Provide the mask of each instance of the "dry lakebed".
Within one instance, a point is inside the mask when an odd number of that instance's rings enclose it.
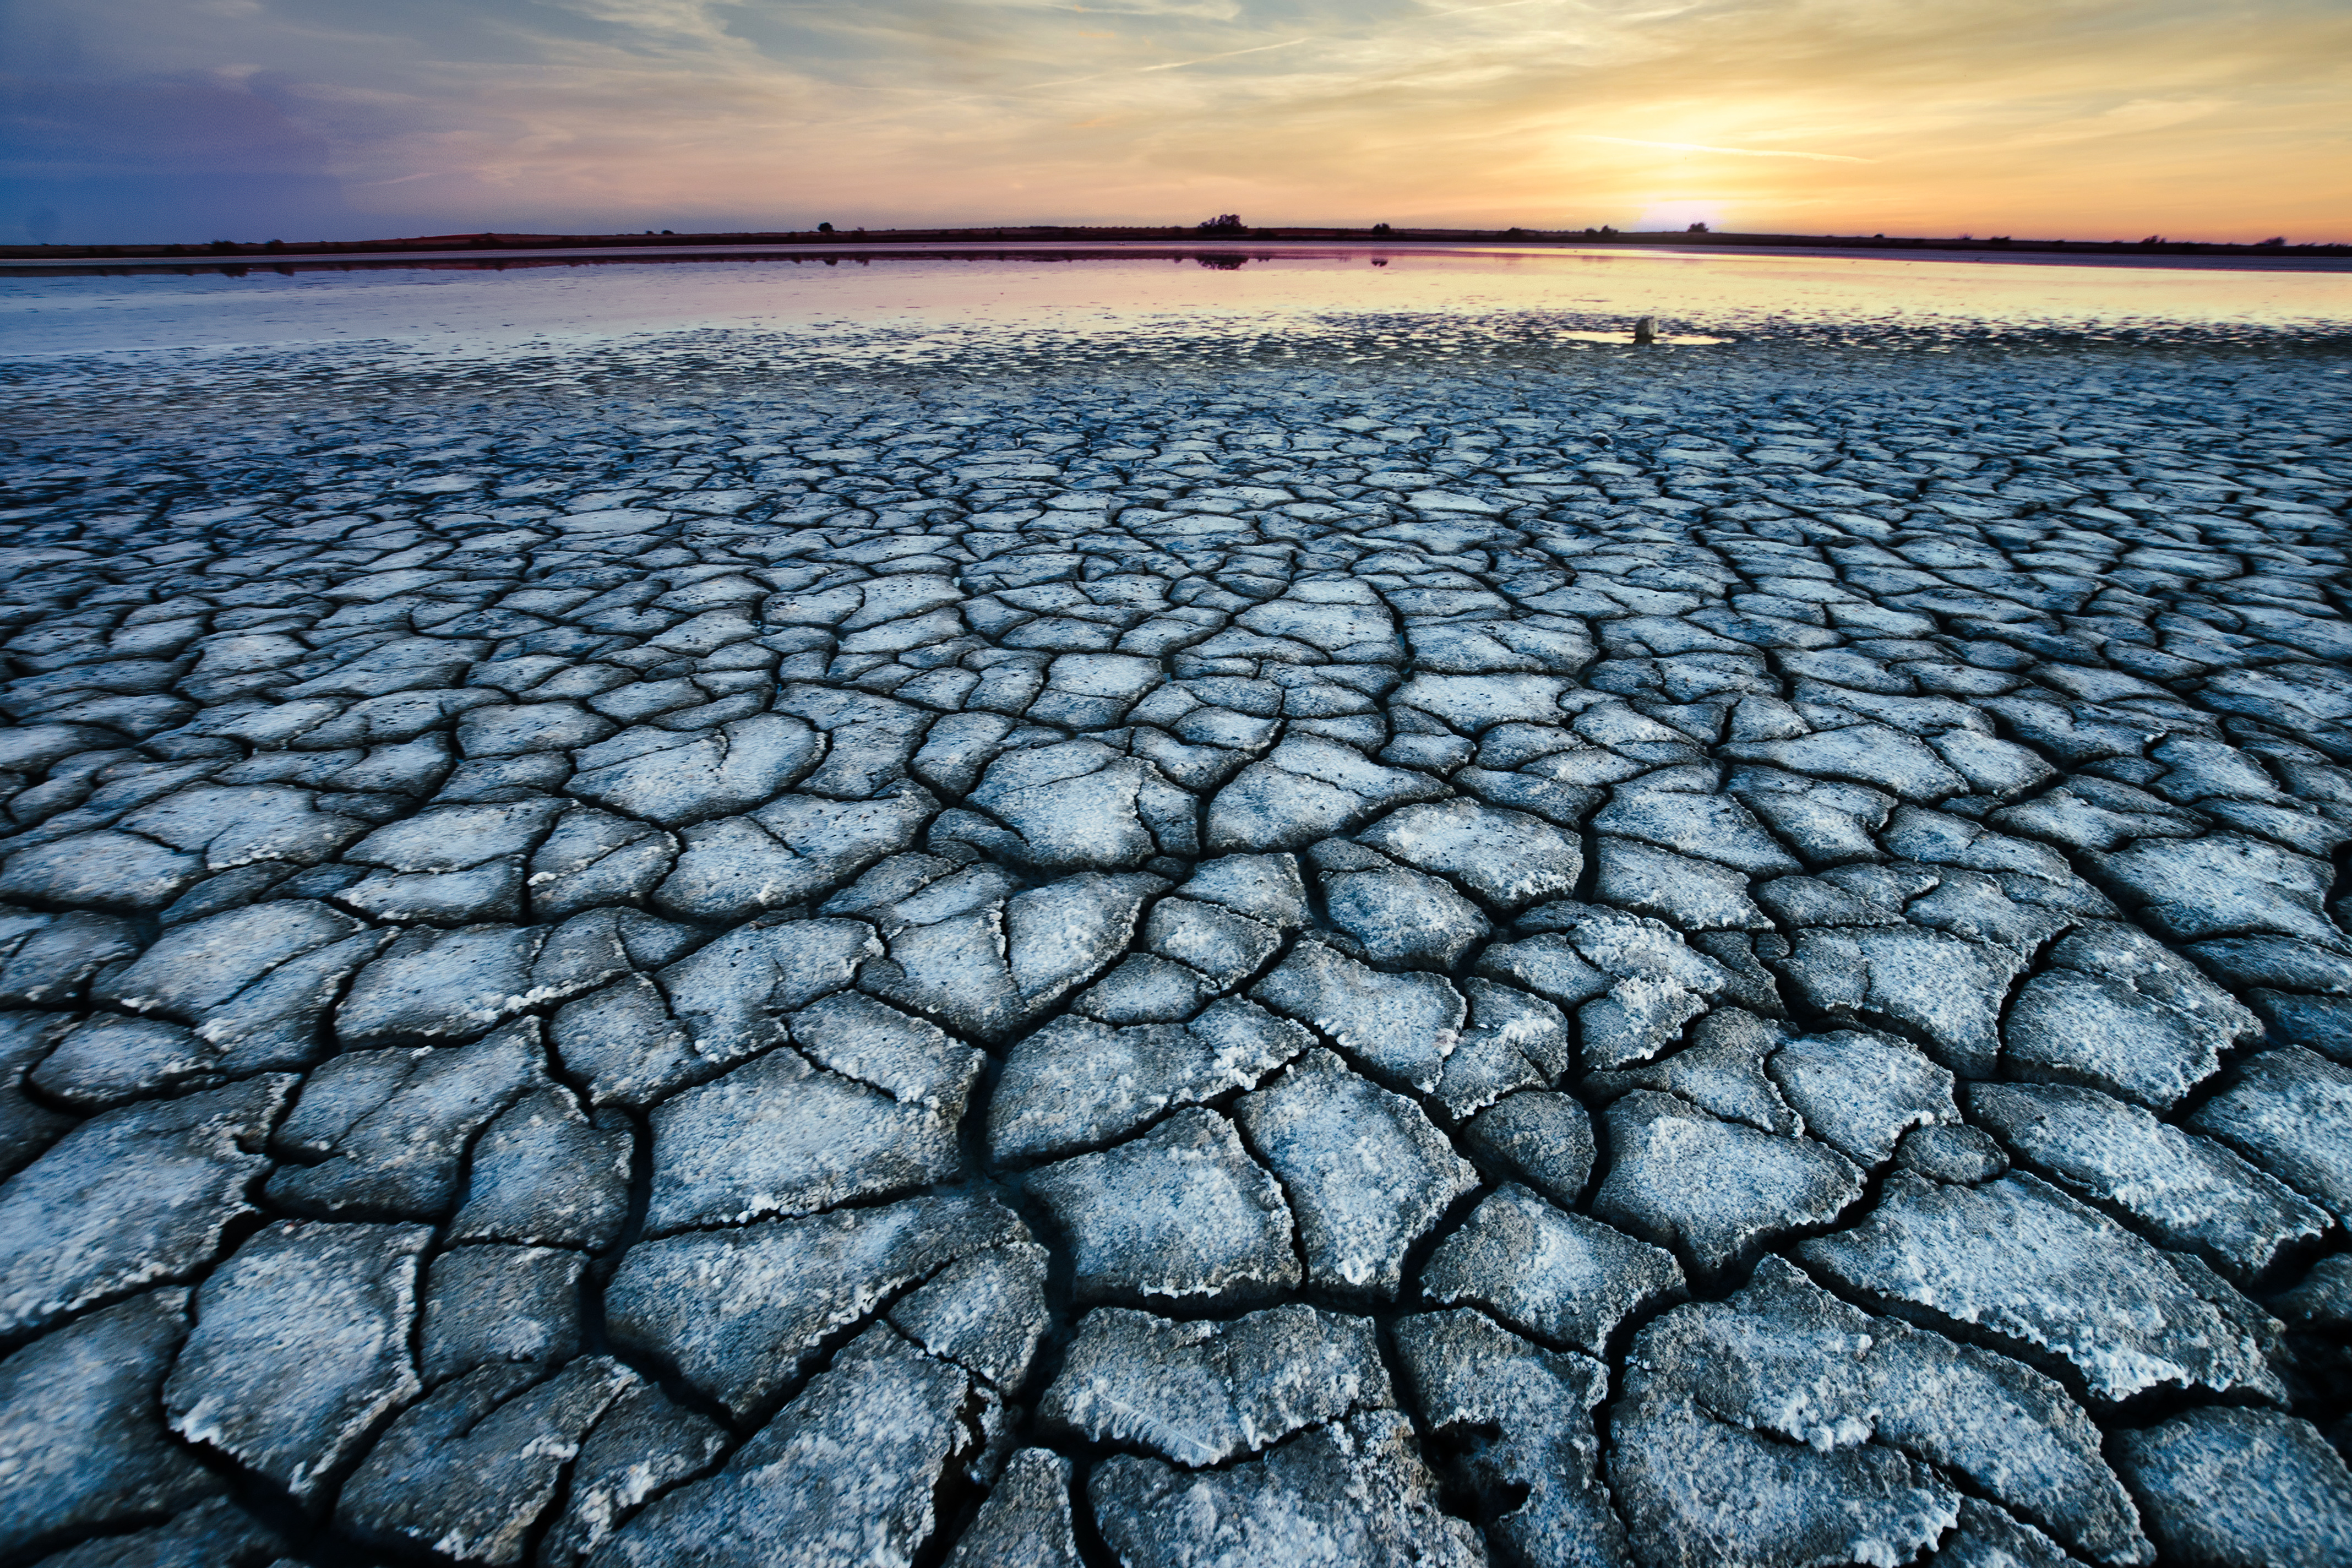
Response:
[[[791,269],[794,321],[758,324],[692,300],[638,333],[587,331],[596,289],[753,291],[780,269],[229,275],[16,279],[0,549],[0,1563],[71,1568],[530,1563],[544,1568],[1148,1568],[2352,1563],[2352,404],[2343,279],[2308,279],[2334,325],[2206,309],[2105,327],[2061,302],[2023,323],[1832,308],[1874,265],[1954,292],[1931,263],[1783,262],[1783,273],[1580,273],[1584,305],[1538,310],[1545,274],[1395,258],[1395,300],[1309,299],[1371,268],[1255,256],[1124,259],[1168,300],[1076,323],[1030,300],[857,317],[887,267]],[[953,276],[1097,301],[1096,278],[1011,259]],[[1638,300],[1719,293],[1662,328],[1690,345],[1616,342]],[[94,324],[153,306],[149,343],[94,342]],[[1200,289],[1300,284],[1206,317]]]

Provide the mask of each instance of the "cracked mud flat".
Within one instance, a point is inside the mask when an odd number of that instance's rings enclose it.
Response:
[[[281,405],[221,370],[97,376],[8,469],[0,914],[0,1561],[50,1564],[1356,1564],[2318,1563],[2351,1562],[2352,1223],[2352,627],[2345,621],[2352,445],[2340,357],[2230,345],[1837,356],[1796,339],[1682,356],[1538,353],[1487,364],[885,375],[812,393],[761,377],[485,405],[478,383]]]

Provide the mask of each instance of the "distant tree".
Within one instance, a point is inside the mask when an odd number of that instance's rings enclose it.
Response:
[[[1391,233],[1391,226],[1384,221],[1374,225],[1371,232],[1383,235]]]
[[[1709,232],[1708,225],[1703,221],[1691,223],[1685,232],[1693,234],[1705,234]]]
[[[2267,238],[2257,243],[2259,247],[2283,247],[2287,244],[2284,236],[2279,236]]]
[[[1237,214],[1224,214],[1202,222],[1197,226],[1200,231],[1227,233],[1242,231],[1246,226]]]
[[[835,231],[834,226],[829,222],[821,222],[818,226],[818,232],[830,234]]]

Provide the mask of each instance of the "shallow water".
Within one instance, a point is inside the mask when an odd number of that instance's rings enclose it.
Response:
[[[917,247],[826,258],[761,256],[711,262],[656,258],[423,263],[386,269],[233,266],[132,274],[0,278],[0,325],[11,359],[149,350],[230,350],[382,342],[434,353],[511,354],[653,334],[716,330],[822,339],[888,337],[893,357],[933,358],[950,338],[1082,336],[1105,344],[1160,340],[1172,330],[1211,336],[1277,333],[1295,347],[1349,345],[1381,353],[1377,318],[1408,317],[1424,351],[1472,352],[1483,334],[1558,331],[1572,342],[1625,331],[1635,317],[1655,315],[1669,334],[1743,336],[1804,329],[1957,339],[2051,331],[2120,338],[2146,332],[2333,333],[2352,321],[2352,274],[1718,253],[1209,246],[999,248],[983,253]]]

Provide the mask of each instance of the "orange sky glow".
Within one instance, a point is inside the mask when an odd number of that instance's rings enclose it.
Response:
[[[65,239],[166,239],[202,216],[287,239],[474,230],[724,229],[1014,222],[1186,224],[1224,211],[1261,223],[1646,227],[2075,237],[2352,240],[2352,10],[2336,0],[1133,0],[1118,5],[873,0],[858,5],[679,0],[21,0],[0,21],[10,137],[0,160],[0,228]]]

